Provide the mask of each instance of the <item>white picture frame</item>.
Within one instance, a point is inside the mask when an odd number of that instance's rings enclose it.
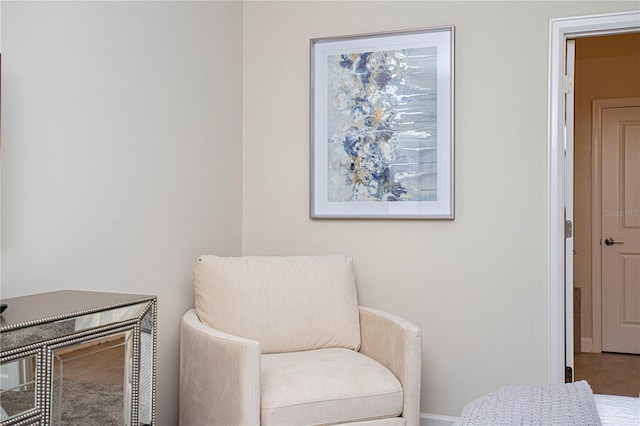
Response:
[[[454,26],[397,32],[311,39],[310,216],[315,219],[454,219]]]

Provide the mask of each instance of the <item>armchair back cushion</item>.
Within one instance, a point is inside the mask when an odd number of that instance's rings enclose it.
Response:
[[[302,256],[276,257],[264,256],[220,257],[212,255],[199,256],[194,267],[195,289],[195,310],[201,322],[223,332],[259,341],[263,354],[299,351],[327,348],[344,348],[358,350],[360,346],[359,312],[352,259],[344,256]]]

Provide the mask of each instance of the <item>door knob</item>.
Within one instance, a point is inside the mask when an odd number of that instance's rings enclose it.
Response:
[[[615,241],[614,238],[610,237],[606,239],[605,240],[605,244],[608,246],[612,246],[615,244],[624,244],[624,241]]]

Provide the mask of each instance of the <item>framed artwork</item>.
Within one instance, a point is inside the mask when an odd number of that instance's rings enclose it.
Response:
[[[448,27],[377,34],[311,39],[311,196],[310,209],[312,218],[427,219],[454,219],[454,27]]]

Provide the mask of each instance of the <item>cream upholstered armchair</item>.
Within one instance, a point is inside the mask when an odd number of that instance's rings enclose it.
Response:
[[[324,424],[419,425],[421,354],[421,332],[416,326],[396,316],[372,309],[358,306],[352,259],[343,256],[233,257],[201,256],[194,266],[195,292],[195,308],[184,315],[181,327],[180,384],[180,422],[181,426],[248,425],[311,425]]]

